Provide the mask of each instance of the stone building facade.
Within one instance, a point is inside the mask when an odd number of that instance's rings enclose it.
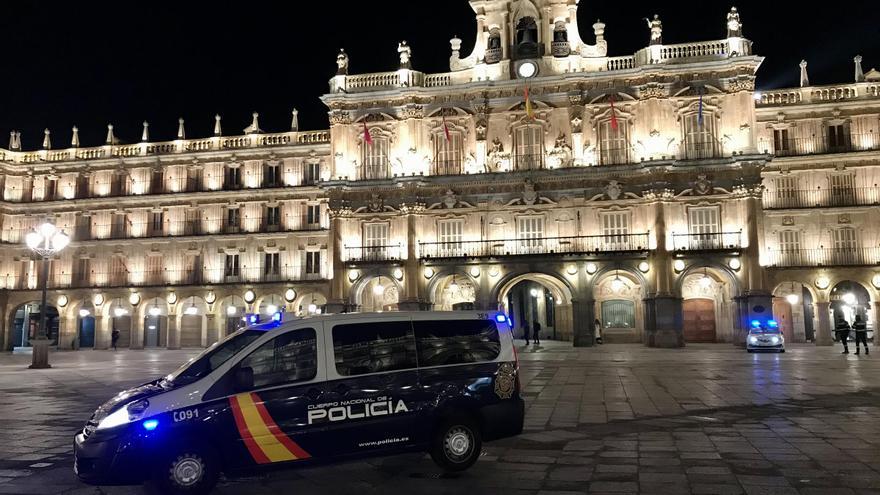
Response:
[[[39,264],[22,244],[25,233],[47,219],[72,236],[72,245],[50,261],[51,308],[46,308],[59,348],[107,347],[114,328],[126,348],[207,346],[255,315],[265,318],[280,310],[303,315],[317,312],[475,309],[508,311],[518,331],[540,324],[543,336],[592,346],[597,323],[607,342],[638,342],[657,347],[678,347],[690,342],[742,342],[750,320],[777,317],[792,340],[830,343],[830,315],[877,320],[873,305],[880,287],[872,216],[877,214],[876,141],[880,84],[872,73],[857,75],[855,84],[755,92],[756,75],[763,59],[753,53],[735,8],[719,26],[719,40],[664,45],[661,19],[649,21],[648,45],[631,56],[609,57],[602,23],[593,24],[590,43],[580,36],[576,0],[472,0],[477,22],[476,45],[464,55],[460,39],[451,39],[450,72],[430,75],[416,70],[419,55],[405,41],[399,44],[400,66],[389,72],[350,75],[348,55],[341,51],[324,101],[329,111],[330,130],[300,132],[294,114],[290,132],[268,133],[260,129],[257,115],[242,135],[225,136],[218,117],[214,137],[186,140],[183,121],[175,142],[150,143],[146,123],[142,143],[120,145],[109,127],[106,145],[85,149],[75,140],[63,150],[53,147],[48,132],[42,151],[22,151],[14,132],[8,150],[0,151],[2,190],[0,241],[2,344],[5,350],[26,345],[38,311]]]

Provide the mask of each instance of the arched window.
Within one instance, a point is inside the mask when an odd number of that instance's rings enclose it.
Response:
[[[457,175],[462,173],[463,151],[463,137],[461,131],[449,130],[448,135],[448,139],[446,132],[442,130],[433,134],[434,148],[434,159],[432,175]]]
[[[632,301],[624,300],[610,300],[602,302],[601,309],[602,318],[601,323],[603,328],[610,329],[630,329],[635,328],[635,305]]]
[[[514,129],[514,166],[516,170],[534,170],[543,168],[543,128],[539,125],[524,125]]]
[[[697,111],[684,115],[682,119],[684,140],[684,158],[689,159],[699,159],[719,157],[721,153],[720,144],[717,140],[714,113],[703,110],[702,113]]]
[[[625,164],[630,162],[630,142],[627,119],[616,118],[616,126],[610,118],[609,118],[600,122],[598,126],[600,157],[600,164],[604,165]]]
[[[379,136],[372,136],[372,143],[362,142],[361,146],[362,162],[361,179],[367,180],[388,178],[389,172],[389,155],[390,141],[387,137]]]

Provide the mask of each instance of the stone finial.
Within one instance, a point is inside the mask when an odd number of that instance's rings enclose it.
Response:
[[[222,134],[221,120],[221,116],[218,114],[215,115],[214,135],[217,136],[221,136]]]
[[[50,129],[46,128],[45,130],[44,128],[44,137],[42,145],[43,149],[47,150],[51,149]]]
[[[400,61],[400,69],[411,69],[412,67],[411,61],[412,55],[412,51],[406,40],[403,40],[398,46],[397,50],[399,55]]]
[[[178,121],[178,127],[177,138],[178,140],[182,140],[186,139],[185,136],[184,118],[179,118]]]
[[[292,113],[291,127],[291,131],[298,131],[299,129],[298,110],[295,108],[293,108]]]
[[[112,124],[108,124],[107,129],[108,129],[105,141],[105,144],[110,145],[114,144],[116,142],[116,138],[113,131],[113,126]]]
[[[73,126],[72,128],[71,147],[73,148],[77,148],[80,146],[79,131],[77,126]]]
[[[604,37],[606,26],[607,25],[597,18],[597,22],[593,24],[594,33],[595,37],[597,43],[603,41],[604,41]]]
[[[338,68],[337,69],[337,75],[348,75],[349,58],[344,49],[341,48],[336,60]]]
[[[799,65],[800,69],[800,87],[806,87],[810,86],[810,84],[807,69],[808,64],[806,60],[802,60]]]
[[[460,58],[460,50],[462,45],[462,41],[456,34],[450,41],[451,48],[452,52],[452,58]]]
[[[20,140],[21,133],[14,130],[10,132],[10,136],[9,149],[12,150],[20,150],[21,146],[21,138]]]
[[[143,128],[142,133],[141,142],[145,142],[143,143],[149,142],[149,123],[145,120],[142,124]]]
[[[727,17],[727,38],[742,37],[742,25],[739,13],[735,5],[728,14]]]
[[[260,129],[258,120],[259,116],[258,112],[252,112],[252,124],[243,130],[245,134],[255,134],[262,133],[262,130]]]
[[[861,55],[857,55],[854,59],[855,67],[855,82],[865,82],[865,76],[863,71],[862,64],[863,59]]]

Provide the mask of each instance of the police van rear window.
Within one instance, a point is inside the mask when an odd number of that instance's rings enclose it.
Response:
[[[500,353],[500,342],[498,330],[494,321],[478,320],[451,320],[447,321],[413,321],[420,367],[476,363],[496,360]]]
[[[336,370],[342,376],[351,376],[416,368],[416,348],[411,325],[409,321],[399,321],[395,322],[383,322],[336,325],[332,330]]]

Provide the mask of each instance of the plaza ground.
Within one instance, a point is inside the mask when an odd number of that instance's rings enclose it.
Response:
[[[564,495],[584,493],[805,494],[880,494],[880,348],[870,356],[840,355],[840,348],[792,345],[786,354],[750,354],[727,344],[693,345],[677,350],[650,349],[637,345],[608,345],[590,349],[573,349],[569,345],[550,342],[525,349],[519,341],[524,393],[527,403],[526,432],[519,437],[485,445],[482,459],[468,472],[454,476],[442,474],[425,455],[411,454],[315,468],[281,471],[262,477],[220,482],[217,494],[379,494],[383,493],[454,494],[519,494]],[[169,372],[196,351],[152,351],[88,351],[52,353],[53,370],[28,371],[29,356],[0,354],[0,493],[43,494],[148,494],[142,487],[91,487],[78,483],[72,472],[72,439],[96,406],[123,388]]]

